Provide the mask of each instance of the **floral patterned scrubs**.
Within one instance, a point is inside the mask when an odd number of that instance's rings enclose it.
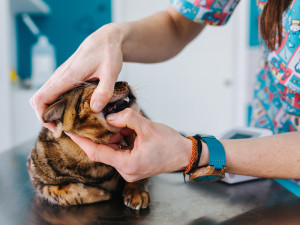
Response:
[[[300,0],[294,0],[283,16],[283,40],[281,46],[276,46],[276,50],[271,52],[263,45],[265,53],[262,62],[262,67],[257,77],[254,88],[254,98],[252,104],[251,126],[270,129],[275,133],[279,133],[300,130],[299,122],[300,116],[300,24]],[[171,0],[171,3],[175,9],[188,18],[198,23],[213,25],[222,25],[226,23],[230,17],[239,0]],[[267,0],[257,0],[257,7],[260,15]]]
[[[294,0],[291,5],[283,15],[282,23],[283,25],[283,40],[281,46],[276,46],[276,51],[269,51],[265,45],[263,45],[264,55],[262,59],[262,67],[257,77],[254,87],[254,96],[252,104],[251,126],[269,129],[276,133],[280,133],[294,131],[300,131],[299,121],[300,119],[300,0]],[[222,25],[226,23],[240,0],[170,0],[174,8],[179,12],[188,18],[198,23],[213,25]],[[267,0],[257,0],[257,8],[260,15]],[[300,185],[300,180],[294,180],[294,181]]]

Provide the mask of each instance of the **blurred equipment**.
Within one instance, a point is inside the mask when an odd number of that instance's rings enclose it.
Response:
[[[55,70],[56,66],[55,48],[49,41],[47,37],[41,33],[39,29],[31,18],[28,14],[22,14],[22,18],[24,22],[33,35],[37,37],[37,42],[32,46],[31,53],[31,59],[32,57],[31,64],[32,71],[31,80],[31,86],[36,89],[38,89],[48,80]]]
[[[236,128],[229,131],[224,134],[221,138],[222,139],[236,139],[253,138],[260,137],[269,136],[273,135],[272,131],[265,129],[257,128],[243,127],[239,127],[241,128]],[[238,175],[227,173],[226,172],[225,178],[220,181],[222,181],[231,184],[243,182],[257,179],[261,179],[260,178],[248,176]]]
[[[10,78],[12,83],[16,83],[18,80],[18,75],[16,70],[12,68],[10,70]]]
[[[32,61],[32,87],[36,89],[39,89],[51,76],[55,70],[56,66],[55,54],[55,50],[53,46],[49,42],[47,37],[43,35],[41,35],[38,39],[37,43],[34,44],[31,51]]]
[[[23,13],[22,16],[23,21],[28,28],[32,33],[34,36],[39,37],[40,33],[40,31],[29,15],[27,13]]]

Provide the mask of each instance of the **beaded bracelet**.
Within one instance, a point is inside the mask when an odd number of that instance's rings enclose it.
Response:
[[[200,135],[196,134],[198,135],[192,136],[196,139],[197,143],[197,149],[198,151],[197,158],[194,163],[190,172],[192,172],[199,167],[199,163],[202,152],[202,143],[201,139],[202,140]]]
[[[189,137],[185,137],[191,140],[192,142],[192,152],[190,160],[188,165],[186,169],[183,173],[185,174],[189,173],[192,168],[194,163],[196,159],[197,147],[197,140],[193,137],[187,136]]]

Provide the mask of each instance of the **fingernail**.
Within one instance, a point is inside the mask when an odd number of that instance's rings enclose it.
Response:
[[[92,106],[92,110],[95,112],[100,112],[102,110],[103,106],[103,104],[99,102],[94,102],[94,104]]]
[[[114,112],[113,114],[109,114],[106,118],[107,120],[112,121],[116,119],[116,115]]]

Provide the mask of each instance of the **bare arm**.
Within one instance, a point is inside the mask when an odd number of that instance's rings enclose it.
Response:
[[[171,6],[170,6],[167,11],[157,13],[149,17],[135,22],[122,24],[125,28],[123,32],[125,33],[122,50],[124,55],[124,61],[135,62],[142,62],[147,63],[160,62],[172,58],[178,53],[191,41],[204,29],[204,25],[196,23],[188,19],[179,13]]]
[[[291,133],[280,134],[268,137],[234,140],[222,140],[226,153],[228,165],[228,172],[232,173],[262,177],[273,178],[300,178],[300,132],[289,132]]]
[[[169,59],[177,54],[181,50],[194,38],[199,34],[204,27],[191,21],[183,16],[170,6],[169,9],[146,18],[135,22],[125,23],[114,23],[103,26],[88,37],[70,58],[58,68],[44,86],[32,97],[30,102],[40,121],[43,125],[52,130],[55,130],[55,125],[50,123],[44,123],[41,118],[43,113],[49,104],[53,103],[60,95],[73,88],[85,81],[93,79],[99,79],[100,83],[94,92],[91,101],[91,108],[96,112],[100,112],[112,96],[114,86],[122,67],[123,60],[134,62],[158,62]]]
[[[152,122],[141,116],[137,113],[130,110],[125,110],[114,115],[113,119],[108,116],[108,120],[111,125],[119,127],[128,127],[134,130],[137,135],[134,144],[134,148],[130,151],[126,150],[122,151],[116,151],[108,146],[98,145],[87,139],[71,136],[74,141],[83,149],[92,160],[102,162],[114,166],[127,181],[133,181],[163,173],[180,170],[184,170],[188,164],[192,149],[192,144],[190,140],[180,135],[171,128],[165,125]],[[227,172],[237,174],[269,178],[296,178],[300,179],[300,132],[290,132],[292,133],[280,134],[269,137],[250,139],[224,140],[221,141],[225,149],[227,161]],[[207,165],[209,157],[207,146],[203,143],[203,151],[200,161],[199,166]]]
[[[279,134],[268,137],[256,138],[249,139],[221,140],[222,143],[225,149],[227,162],[227,172],[229,173],[253,176],[268,178],[300,178],[300,132],[289,132],[291,133]],[[207,146],[204,145],[203,154],[199,166],[207,165],[209,156]]]

